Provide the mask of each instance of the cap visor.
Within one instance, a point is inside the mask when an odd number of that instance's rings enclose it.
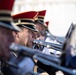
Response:
[[[12,30],[19,31],[21,31],[21,29],[16,26],[16,28],[14,24],[15,23],[6,24],[8,23],[0,22],[0,26],[2,26],[6,28],[8,28]]]

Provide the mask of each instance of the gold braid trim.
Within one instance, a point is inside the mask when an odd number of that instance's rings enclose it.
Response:
[[[20,23],[14,23],[17,25],[22,24],[26,24],[34,26],[34,25],[35,24],[26,22],[22,22]]]
[[[12,21],[14,20],[10,17],[0,17],[0,21]]]
[[[7,14],[11,14],[11,11],[7,10],[0,10],[0,13]]]

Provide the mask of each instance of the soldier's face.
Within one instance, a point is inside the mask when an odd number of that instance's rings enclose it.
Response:
[[[28,29],[24,28],[23,27],[22,31],[17,33],[18,36],[17,37],[18,43],[25,46],[30,47],[32,47],[32,42],[35,38],[34,32]]]
[[[41,29],[40,24],[38,23],[37,24],[36,22],[35,27],[40,33]]]
[[[39,32],[42,32],[44,30],[44,26],[39,23],[37,23],[36,22],[35,27]]]
[[[13,33],[12,35],[12,30],[2,27],[0,27],[0,57],[3,57],[8,58],[9,56],[9,50],[10,52],[9,46],[13,41],[14,43]]]

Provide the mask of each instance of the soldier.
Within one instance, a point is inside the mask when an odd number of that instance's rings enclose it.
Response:
[[[12,25],[12,20],[11,13],[14,2],[14,0],[0,0],[0,60],[3,61],[2,63],[3,64],[4,61],[5,63],[9,58],[10,51],[9,47],[12,42],[14,42],[14,38],[12,32],[13,31],[21,31],[21,29],[15,26],[16,27],[15,29]],[[2,66],[2,65],[1,65],[1,66]]]
[[[42,11],[37,12],[40,13],[38,15],[38,19],[36,19],[35,24],[35,26],[38,30],[40,34],[40,37],[37,38],[38,41],[40,38],[40,40],[44,40],[44,42],[47,36],[45,35],[45,31],[47,27],[46,26],[44,22],[44,18],[46,13],[46,10],[44,10]],[[56,69],[48,65],[46,65],[43,63],[39,61],[38,60],[37,64],[39,68],[38,67],[38,72],[42,73],[42,72],[46,71],[48,74],[56,75],[55,74]],[[42,51],[43,49],[43,47],[38,48]],[[41,68],[41,69],[40,70],[40,68]],[[44,71],[43,71],[43,70],[44,70]]]
[[[43,11],[38,11],[38,16],[35,21],[35,26],[39,33],[36,34],[37,36],[36,40],[45,40],[46,37],[45,30],[47,28],[44,22],[44,18],[46,13],[46,10],[41,10]],[[33,45],[35,45],[34,48],[35,49],[42,51],[44,47],[36,44]]]
[[[13,30],[14,39],[12,40],[16,40],[14,42],[18,44],[24,45],[25,46],[32,47],[32,41],[34,37],[35,39],[33,31],[37,31],[34,27],[34,20],[32,20],[36,17],[37,13],[38,12],[31,11],[30,12],[26,12],[15,15],[13,17],[15,23],[16,24],[12,26],[17,27],[22,31],[18,32],[17,32]],[[5,67],[5,64],[2,68],[2,73],[3,71],[4,75],[14,75],[15,73],[15,71],[17,75],[18,72],[15,70],[14,72],[13,70],[15,69],[13,69],[6,65]],[[18,60],[18,59],[14,61],[14,59],[16,59],[12,54],[11,52],[10,57],[10,61],[13,61],[15,64],[15,61],[19,63],[19,60],[20,62],[23,58],[23,57]],[[11,36],[11,38],[12,38],[12,37]],[[8,40],[9,42],[9,39]],[[29,61],[29,63],[30,63],[30,62]],[[25,70],[26,70],[26,69],[25,68]]]
[[[34,26],[34,19],[37,17],[38,13],[39,12],[31,11],[27,11],[29,12],[25,12],[17,14],[12,16],[13,18],[13,20],[16,26],[17,26],[23,31],[19,32],[14,32],[13,30],[14,39],[15,41],[14,42],[18,44],[32,48],[33,44],[33,40],[36,39],[35,32],[36,34],[37,30]],[[28,64],[27,63],[27,65],[28,65]]]
[[[38,31],[39,31],[40,35],[40,37],[36,39],[39,39],[44,40],[45,38],[45,32],[44,34],[45,28],[44,19],[46,12],[46,10],[42,10],[44,11],[38,11],[39,15],[38,13],[38,17],[35,21],[35,26]]]
[[[40,40],[45,40],[45,35],[44,32],[45,30],[44,30],[45,25],[44,25],[44,18],[46,13],[46,10],[43,10],[43,11],[38,11],[39,14],[38,14],[38,18],[35,20],[35,26],[38,30],[39,31],[39,37],[37,38],[38,41],[40,39]],[[39,73],[45,72],[43,70],[47,71],[50,74],[48,69],[47,69],[48,68],[47,65],[45,65],[39,61],[37,63],[38,66],[39,66],[38,71]],[[37,46],[37,48],[42,51],[43,50],[43,47],[39,47]],[[44,69],[42,70],[42,69]],[[36,47],[35,48],[36,48]],[[46,68],[45,67],[46,67]],[[41,68],[41,69],[40,68]]]
[[[28,11],[30,12],[25,12],[18,14],[12,16],[14,20],[14,22],[16,25],[17,26],[23,30],[20,32],[15,33],[17,32],[13,32],[14,37],[15,41],[15,43],[20,44],[25,46],[30,47],[32,48],[33,42],[32,41],[36,38],[34,32],[37,32],[37,30],[34,26],[34,19],[37,17],[38,13],[34,11]]]
[[[17,27],[16,28],[16,29],[13,27],[11,21],[12,23],[12,20],[11,13],[14,1],[15,0],[0,0],[0,55],[1,59],[4,58],[5,60],[8,59],[9,55],[9,46],[14,40],[12,33],[13,29],[15,31],[19,30],[17,31],[21,31],[21,29]],[[10,38],[11,38],[11,39],[10,40]]]

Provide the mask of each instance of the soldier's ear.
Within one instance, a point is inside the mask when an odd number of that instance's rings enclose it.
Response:
[[[16,37],[19,38],[18,32],[14,31],[13,30],[13,35],[15,39]]]

